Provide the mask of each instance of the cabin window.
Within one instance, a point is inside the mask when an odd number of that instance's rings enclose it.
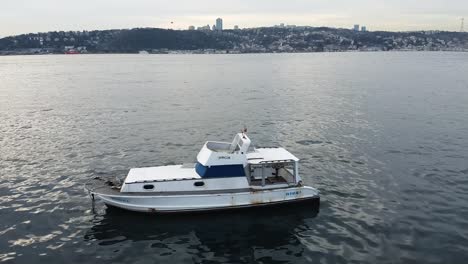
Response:
[[[150,184],[147,184],[142,187],[146,190],[149,190],[154,189],[154,185]]]
[[[194,186],[200,187],[205,185],[206,184],[202,181],[198,181],[194,183]]]
[[[245,172],[244,168],[242,164],[227,165],[209,166],[204,166],[200,163],[197,163],[195,167],[196,172],[202,177],[204,178],[223,177],[240,177],[245,176]]]

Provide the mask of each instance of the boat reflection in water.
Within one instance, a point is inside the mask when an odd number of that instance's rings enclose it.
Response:
[[[314,228],[314,219],[319,211],[319,203],[311,204],[310,202],[278,205],[256,208],[249,208],[219,212],[205,212],[177,214],[154,215],[141,213],[135,213],[112,207],[107,207],[104,214],[96,216],[94,226],[85,234],[85,239],[106,247],[113,247],[115,254],[114,259],[123,262],[136,260],[140,254],[154,254],[151,264],[158,261],[190,262],[210,259],[215,262],[231,262],[270,261],[276,259],[290,258],[293,253],[296,257],[301,255],[303,250],[301,246],[300,233]],[[132,244],[141,246],[125,247]]]

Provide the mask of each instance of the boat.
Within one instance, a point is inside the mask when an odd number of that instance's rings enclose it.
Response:
[[[79,54],[81,53],[77,50],[73,49],[68,49],[70,50],[65,51],[65,54],[72,55]]]
[[[299,159],[282,147],[270,147],[252,148],[246,129],[236,134],[232,142],[207,141],[198,153],[196,163],[130,169],[127,176],[122,182],[96,177],[86,183],[85,187],[92,197],[93,201],[97,198],[101,200],[108,206],[139,212],[164,213],[202,211],[241,208],[284,204],[298,202],[311,202],[315,205],[319,205],[320,199],[319,190],[310,186],[305,186],[299,173]]]

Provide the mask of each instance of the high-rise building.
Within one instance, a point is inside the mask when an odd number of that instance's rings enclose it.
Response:
[[[188,30],[195,30],[195,27],[192,25],[188,27]]]
[[[359,24],[355,24],[353,28],[354,31],[359,31]]]
[[[361,30],[362,32],[366,32],[367,31],[367,27],[365,26],[361,26]]]
[[[222,31],[223,29],[223,20],[221,18],[217,18],[216,21],[216,30]]]
[[[238,25],[234,25],[234,30],[238,30],[239,28],[239,26]]]

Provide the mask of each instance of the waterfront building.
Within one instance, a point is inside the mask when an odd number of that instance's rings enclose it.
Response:
[[[353,28],[354,31],[359,31],[359,24],[355,24]]]
[[[239,28],[239,26],[238,25],[234,25],[234,30],[238,30]]]
[[[361,29],[362,32],[366,32],[367,31],[367,27],[366,26],[362,26]]]
[[[208,25],[205,26],[197,27],[197,30],[208,31],[210,30],[210,26]]]
[[[195,27],[192,25],[188,27],[188,30],[195,30]]]

